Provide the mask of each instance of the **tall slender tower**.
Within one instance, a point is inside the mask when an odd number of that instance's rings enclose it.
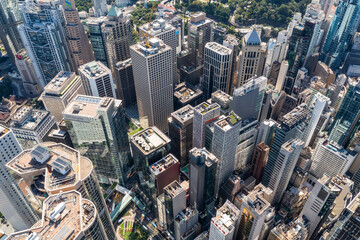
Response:
[[[5,165],[10,161],[17,155],[23,151],[15,137],[14,133],[8,128],[4,127],[0,125],[0,173],[1,171],[0,180],[0,211],[15,230],[23,230],[29,228],[39,220],[39,217],[36,213],[15,181],[13,177],[8,170]]]
[[[96,17],[98,17],[105,16],[108,12],[106,0],[95,0],[93,1],[94,7],[94,13]]]
[[[70,71],[75,69],[66,39],[66,33],[64,28],[65,24],[59,5],[59,1],[52,0],[44,2],[44,1],[26,0],[19,3],[21,13],[25,23],[19,27],[20,35],[32,63],[41,86],[43,87],[54,78],[59,71]]]
[[[325,41],[320,57],[320,60],[325,63],[329,66],[334,70],[339,68],[345,56],[345,52],[349,46],[357,29],[359,25],[360,17],[359,18],[360,10],[360,1],[347,0],[339,1],[339,4],[336,9],[335,15],[333,19]]]
[[[173,110],[173,77],[172,73],[173,69],[172,60],[172,52],[171,47],[167,46],[159,38],[152,38],[146,42],[142,42],[130,47],[131,57],[133,64],[133,69],[138,108],[141,126],[145,128],[149,126],[156,126],[163,131],[167,131],[168,127],[168,118],[170,117]]]
[[[203,89],[204,95],[206,99],[210,98],[212,93],[218,90],[228,93],[230,92],[231,80],[232,55],[232,50],[218,43],[214,42],[210,42],[205,45],[204,56],[204,78]]]
[[[80,20],[77,8],[76,8],[74,0],[63,0],[63,10],[65,19],[66,27],[65,25],[66,31],[67,39],[73,60],[76,67],[80,67],[79,66],[94,60],[94,55],[92,51],[86,33],[85,35],[84,27]]]

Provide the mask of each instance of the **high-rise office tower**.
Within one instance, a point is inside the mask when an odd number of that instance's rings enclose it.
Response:
[[[1,171],[0,180],[0,210],[1,212],[14,229],[20,231],[29,228],[36,223],[39,219],[38,215],[34,210],[22,191],[15,181],[15,180],[8,170],[5,165],[10,161],[16,156],[22,152],[22,149],[16,139],[14,134],[11,129],[0,125],[0,145],[2,146],[0,149],[0,173]]]
[[[224,92],[229,93],[231,88],[231,77],[232,72],[231,72],[233,57],[231,49],[220,44],[215,42],[209,42],[205,45],[204,54],[204,70],[203,91],[206,98],[210,98],[212,93],[216,91],[216,90],[220,90]]]
[[[299,216],[305,219],[309,222],[308,233],[308,238],[316,236],[318,230],[322,225],[325,221],[331,212],[334,207],[334,202],[338,195],[341,193],[342,189],[336,182],[332,182],[328,176],[324,175],[322,178],[317,180],[312,190],[310,195],[305,204]]]
[[[209,42],[205,45],[204,54],[204,65],[203,72],[204,76],[203,85],[203,92],[206,99],[210,98],[212,93],[218,90],[229,93],[231,84],[231,77],[232,55],[232,50],[218,43],[214,42]]]
[[[198,66],[203,64],[204,60],[204,50],[206,43],[210,42],[211,40],[211,33],[213,21],[207,18],[206,17],[206,13],[202,12],[198,12],[190,15],[190,20],[188,23],[188,42],[190,51],[195,52],[196,59],[196,63],[192,64]]]
[[[175,218],[174,225],[174,233],[175,239],[194,239],[201,231],[201,225],[202,224],[198,223],[199,213],[197,209],[192,206],[190,206],[185,209],[178,214]]]
[[[82,197],[80,192],[74,190],[50,196],[44,200],[42,218],[41,224],[33,228],[30,228],[23,231],[13,233],[7,238],[8,240],[25,239],[40,239],[44,238],[53,239],[78,239],[101,240],[107,240],[106,234],[103,228],[101,228],[101,222],[98,211],[97,211],[93,202]]]
[[[165,207],[167,228],[170,232],[174,233],[174,221],[176,216],[182,211],[186,208],[186,192],[184,188],[180,185],[178,181],[174,181],[171,183],[163,189],[164,193]]]
[[[216,172],[218,160],[215,156],[204,148],[201,149],[197,148],[193,148],[190,152],[190,157],[189,161],[190,167],[189,166],[190,186],[190,201],[191,205],[195,205],[199,211],[204,211],[205,205],[213,201],[219,193],[215,192]]]
[[[308,58],[313,55],[313,54],[318,52],[318,46],[320,42],[322,35],[321,26],[323,22],[325,15],[323,11],[321,9],[321,4],[315,1],[314,1],[307,5],[307,7],[305,13],[303,17],[303,22],[310,21],[308,22],[312,22],[315,24],[314,29],[309,45],[308,50],[306,54],[305,65],[306,63]]]
[[[256,184],[260,183],[261,181],[265,166],[267,161],[270,148],[263,142],[260,142],[255,148],[253,156],[251,165],[250,174],[252,176],[256,179]]]
[[[328,139],[320,139],[316,147],[312,157],[312,164],[310,169],[310,173],[314,175],[317,178],[321,178],[325,174],[330,177],[334,177],[339,174],[344,175],[349,169],[355,158],[356,158],[356,154],[347,152],[344,148],[335,144],[331,144]]]
[[[220,185],[230,176],[234,169],[236,149],[241,126],[241,120],[235,113],[231,112],[228,116],[220,118],[214,125],[214,133],[212,143],[212,153],[219,159],[217,173],[217,181],[215,187],[215,192],[218,192]]]
[[[273,120],[271,119],[267,120],[267,119],[261,122],[258,130],[258,134],[256,142],[256,145],[261,144],[259,143],[264,142],[267,146],[271,147],[273,138],[277,127],[277,123]]]
[[[93,4],[94,6],[94,15],[97,17],[105,16],[108,12],[107,4],[106,0],[94,0]]]
[[[360,193],[355,196],[355,197],[345,208],[333,227],[329,230],[331,231],[325,233],[327,237],[323,239],[327,239],[332,240],[353,239],[358,239],[360,236],[360,227],[358,219],[359,219],[360,212],[360,208],[359,204],[360,200]]]
[[[160,160],[168,154],[170,149],[170,139],[162,132],[158,128],[154,127],[150,127],[133,135],[131,138],[131,148],[133,156],[134,163],[135,169],[139,172],[143,171],[149,166]]]
[[[360,91],[359,93],[360,86],[360,82],[354,79],[349,79],[349,86],[344,98],[338,111],[336,115],[332,125],[329,131],[329,139],[339,144],[339,145],[346,146],[357,128],[358,127],[360,114],[359,115],[360,107]]]
[[[290,180],[292,174],[295,167],[304,143],[302,140],[295,138],[284,143],[281,148],[278,154],[273,171],[268,186],[273,192],[274,197],[270,203],[279,203],[286,188]]]
[[[81,23],[78,11],[75,5],[75,0],[63,0],[63,11],[66,25],[65,25],[67,40],[69,44],[70,51],[74,61],[76,68],[84,64],[94,60],[94,55],[91,49],[88,38],[85,32],[83,24]]]
[[[267,78],[263,76],[259,77],[253,77],[240,87],[235,89],[233,93],[233,99],[231,108],[242,120],[249,119],[253,119],[257,120],[259,119],[266,87],[267,83]]]
[[[100,17],[90,17],[86,19],[85,20],[85,25],[87,26],[88,30],[89,39],[91,43],[92,49],[93,50],[96,61],[100,61],[105,65],[109,67],[107,55],[106,50],[105,36],[102,34],[102,25],[106,20],[107,22],[108,18],[104,16]]]
[[[17,1],[13,0],[6,0],[0,2],[0,38],[3,45],[11,61],[15,66],[15,57],[16,53],[20,51],[24,47],[22,42],[18,30],[18,26],[22,25],[22,21],[17,3]]]
[[[67,71],[76,70],[72,60],[69,47],[66,40],[65,23],[58,1],[51,0],[46,2],[31,0],[28,0],[19,2],[20,11],[24,20],[24,24],[19,27],[20,36],[30,58],[41,86],[43,87],[54,78],[59,71]]]
[[[317,125],[323,112],[323,111],[329,102],[329,98],[326,97],[319,92],[313,97],[312,101],[309,106],[310,113],[311,117],[309,121],[308,126],[304,134],[303,138],[304,144],[305,142],[304,147],[307,147],[309,144],[315,131]]]
[[[83,155],[91,159],[95,166],[98,175],[101,182],[116,181],[122,183],[126,181],[126,173],[129,169],[129,165],[130,151],[126,127],[124,111],[120,100],[116,100],[112,98],[104,98],[81,95],[78,95],[65,109],[63,112],[64,119],[74,145],[77,150],[81,151]]]
[[[205,146],[205,124],[209,122],[213,121],[219,117],[220,115],[220,105],[216,103],[211,103],[203,102],[194,108],[193,129],[193,147],[202,148]]]
[[[108,60],[108,67],[114,72],[114,67],[117,62],[126,60],[130,58],[130,50],[129,48],[132,42],[132,27],[129,18],[118,8],[112,5],[107,16],[107,20],[104,21],[101,27],[103,38],[104,44],[105,42],[106,53]]]
[[[286,78],[287,73],[289,66],[289,62],[285,60],[284,59],[281,63],[278,76],[276,80],[275,90],[278,90],[276,91],[281,92],[283,90]],[[291,88],[292,86],[288,87],[286,88]]]
[[[78,70],[86,95],[98,97],[111,97],[116,98],[116,95],[112,73],[110,69],[106,67],[103,63],[94,61],[80,66]]]
[[[306,128],[306,123],[309,116],[308,111],[305,105],[300,105],[290,112],[284,116],[279,126],[276,126],[275,135],[272,142],[267,163],[265,167],[262,182],[263,186],[268,186],[270,180],[273,175],[274,168],[281,148],[284,143],[290,140],[295,138],[302,139],[303,133]]]
[[[260,235],[263,229],[264,225],[267,215],[271,215],[271,209],[270,196],[272,191],[268,188],[265,188],[262,184],[258,184],[248,195],[242,194],[240,199],[241,203],[238,207],[240,211],[240,216],[239,231],[238,235],[236,239],[241,240],[249,239],[250,240],[260,239]]]
[[[353,37],[359,25],[360,17],[359,19],[360,5],[360,1],[345,0],[340,2],[336,8],[336,11],[329,30],[320,56],[320,60],[329,66],[334,70],[340,67],[343,60],[345,56],[345,52],[350,45]]]
[[[154,38],[150,38],[147,43],[143,42],[130,47],[131,57],[133,65],[133,69],[135,85],[139,115],[140,119],[140,123],[143,128],[150,126],[155,126],[163,131],[167,131],[168,125],[168,119],[173,111],[173,79],[172,48],[166,45],[160,39]]]
[[[171,23],[165,21],[165,20],[161,18],[155,20],[150,23],[144,24],[143,26],[139,27],[140,35],[140,36],[155,37],[163,41],[167,46],[171,47],[172,54],[173,68],[173,86],[174,86],[178,83],[177,76],[177,59],[176,55],[177,39],[176,28],[170,24]]]
[[[122,100],[124,107],[128,107],[132,105],[136,104],[136,95],[134,79],[132,61],[131,59],[126,59],[128,60],[121,61],[115,64],[114,71],[114,81],[116,85],[116,94],[118,98]]]
[[[231,174],[229,178],[221,185],[221,189],[219,191],[218,206],[219,204],[222,205],[227,200],[231,201],[229,202],[234,202],[237,193],[238,193],[245,188],[245,183],[240,177],[240,176],[233,174]]]
[[[111,240],[116,239],[116,235],[104,197],[94,170],[94,166],[91,160],[81,155],[79,151],[62,144],[47,142],[40,145],[36,145],[33,149],[25,150],[6,165],[11,171],[23,178],[26,184],[30,188],[33,184],[44,187],[38,189],[40,196],[57,194],[60,195],[67,191],[75,190],[81,193],[83,197],[92,201],[99,215],[101,221],[100,228],[104,229],[107,236],[106,240]],[[76,214],[77,210],[69,215]]]
[[[28,96],[32,98],[35,97],[39,97],[42,91],[42,87],[38,79],[30,58],[25,49],[21,49],[20,51],[16,53],[15,62],[15,64],[21,77],[23,86]]]
[[[79,76],[72,72],[65,72],[61,71],[55,76],[53,80],[46,85],[42,94],[41,99],[44,104],[45,108],[55,117],[56,122],[60,122],[63,118],[62,112],[71,101],[79,94],[85,94],[84,89],[81,80]]]
[[[304,65],[307,54],[309,49],[310,43],[314,34],[317,23],[306,19],[303,24],[299,24],[294,27],[292,34],[289,40],[289,45],[287,55],[287,60],[289,65],[288,70],[287,76],[291,77],[295,79],[296,76],[299,69]],[[292,86],[285,86],[290,89],[288,94],[291,94],[294,82],[291,82]]]
[[[235,87],[236,82],[237,78],[238,70],[238,63],[237,59],[239,52],[239,42],[237,37],[233,35],[229,34],[227,34],[222,44],[226,47],[232,50],[232,57],[231,76],[231,80],[230,93],[232,92],[232,88]]]
[[[171,114],[171,118],[169,120],[169,137],[171,140],[171,150],[174,155],[180,160],[181,166],[187,165],[189,157],[189,152],[192,148],[193,132],[193,117],[194,113],[192,105],[186,105],[186,106],[176,111]]]
[[[242,49],[240,55],[238,71],[237,87],[241,86],[248,82],[248,79],[252,78],[257,72],[260,59],[261,48],[261,40],[255,28],[252,31],[248,33],[243,37],[242,44]]]
[[[219,208],[216,213],[216,217],[212,217],[209,233],[209,240],[227,240],[236,239],[237,233],[239,226],[239,220],[241,212],[234,204],[227,200],[224,205]]]

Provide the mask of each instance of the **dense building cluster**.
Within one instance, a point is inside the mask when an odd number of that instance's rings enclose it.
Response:
[[[203,12],[178,13],[170,2],[163,1],[157,6],[151,1],[146,1],[140,6],[151,10],[149,21],[140,27],[133,24],[129,16],[137,8],[119,0],[108,6],[106,0],[94,0],[89,12],[78,12],[74,0],[8,0],[0,2],[0,40],[17,75],[18,93],[0,101],[0,211],[13,230],[3,237],[9,240],[75,239],[106,240],[125,239],[230,240],[360,240],[360,0],[314,0],[306,6],[305,13],[296,13],[285,30],[271,34],[271,28],[255,25],[235,29],[236,34],[227,34],[225,29]]]

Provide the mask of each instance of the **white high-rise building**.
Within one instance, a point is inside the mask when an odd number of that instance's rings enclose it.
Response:
[[[222,116],[214,125],[214,132],[212,142],[212,153],[219,159],[217,173],[217,181],[215,184],[215,192],[218,192],[221,184],[226,181],[228,177],[232,174],[235,164],[235,158],[236,150],[238,143],[239,134],[242,124],[241,120],[235,113],[231,112],[228,116]]]
[[[177,31],[175,27],[170,24],[170,23],[165,21],[164,19],[160,18],[161,19],[157,19],[150,23],[144,24],[143,26],[139,27],[140,32],[140,36],[144,36],[144,34],[148,34],[149,36],[158,38],[171,48],[173,65],[173,82],[174,86],[178,83],[177,76],[177,59],[176,55],[177,39]]]
[[[172,48],[164,44],[164,42],[157,38],[151,38],[146,42],[142,42],[131,46],[130,50],[133,67],[134,79],[141,127],[145,128],[149,126],[155,126],[165,132],[168,128],[168,119],[173,111],[173,75],[172,52]]]
[[[204,67],[203,72],[204,76],[203,85],[203,92],[206,99],[210,98],[212,93],[218,90],[228,93],[230,92],[231,83],[231,79],[232,55],[232,50],[218,43],[214,42],[210,42],[205,45],[204,54]]]
[[[308,123],[306,130],[303,135],[304,147],[308,146],[313,135],[316,127],[324,110],[326,106],[329,102],[329,98],[323,95],[319,92],[313,97],[312,101],[309,106],[309,110],[311,111],[311,117]]]
[[[205,141],[205,124],[210,121],[214,120],[220,116],[220,105],[216,103],[212,103],[210,104],[206,102],[203,102],[194,108],[193,129],[193,147],[202,148],[204,147]]]
[[[240,53],[239,70],[237,83],[237,87],[239,87],[246,83],[249,79],[256,75],[260,59],[262,45],[261,47],[261,39],[255,28],[253,30],[244,36],[242,43],[242,49]]]
[[[288,61],[283,60],[281,63],[279,74],[276,83],[275,90],[279,91],[280,92],[283,88],[285,81],[286,76],[288,69],[289,66]]]
[[[79,72],[86,95],[98,97],[111,97],[116,98],[116,96],[112,74],[110,69],[105,66],[102,62],[98,61],[94,61],[83,65],[78,68]]]
[[[93,0],[94,10],[94,15],[97,17],[105,16],[107,13],[108,12],[106,0]]]
[[[12,176],[9,171],[6,167],[6,164],[10,161],[16,156],[22,152],[22,148],[17,141],[14,134],[11,129],[9,129],[0,125],[0,186],[0,211],[15,230],[23,230],[29,228],[34,224],[40,219],[19,187]]]
[[[274,197],[271,203],[279,203],[286,188],[290,180],[292,174],[295,167],[301,151],[304,143],[302,140],[296,138],[291,140],[290,140],[283,144],[278,154],[268,187],[273,191]]]
[[[344,148],[334,143],[330,142],[326,139],[320,139],[315,149],[314,153],[312,157],[312,164],[309,172],[317,178],[321,178],[325,174],[330,177],[334,177],[338,174],[344,175],[350,167],[357,155],[352,153],[347,152]]]
[[[214,216],[211,220],[210,230],[209,235],[209,240],[231,240],[235,239],[239,225],[240,210],[233,204],[228,200],[227,200],[223,206],[217,210],[215,218]]]
[[[37,77],[42,88],[55,77],[56,74],[60,71],[67,71],[76,70],[72,60],[66,38],[64,17],[61,11],[60,1],[52,0],[46,1],[27,0],[19,2],[20,11],[24,20],[24,24],[19,27],[20,35],[35,71]]]

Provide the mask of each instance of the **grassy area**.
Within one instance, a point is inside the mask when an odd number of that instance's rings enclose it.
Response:
[[[129,133],[130,137],[131,136],[135,134],[144,129],[141,127]]]
[[[123,222],[120,226],[119,229],[119,233],[121,237],[125,240],[129,239],[129,235],[133,232],[133,229],[134,223],[131,221],[127,222]]]
[[[116,189],[114,188],[119,184],[115,182],[111,185],[110,189],[112,190]]]

